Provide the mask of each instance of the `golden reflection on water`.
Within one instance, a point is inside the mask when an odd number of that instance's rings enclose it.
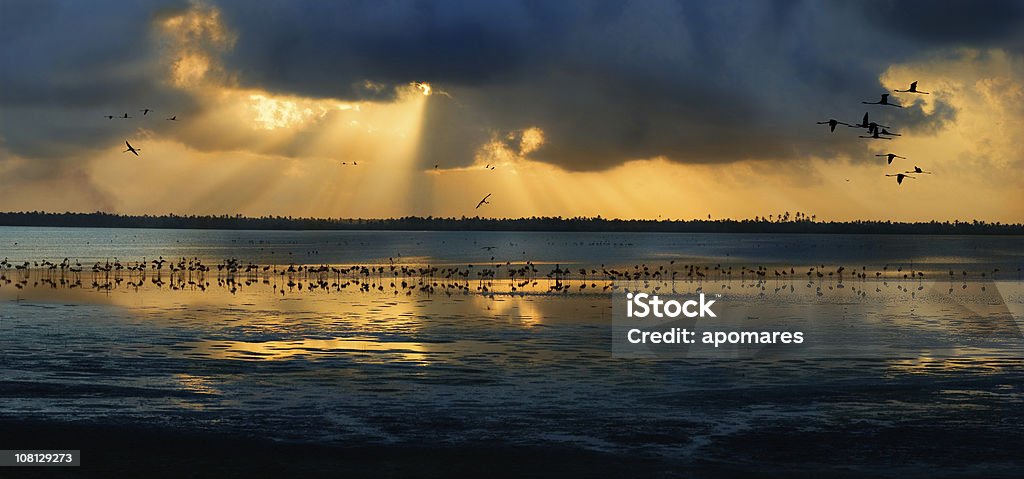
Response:
[[[175,288],[146,281],[136,286],[119,283],[110,289],[53,287],[33,279],[22,288],[0,287],[0,302],[65,308],[68,322],[96,314],[78,314],[76,307],[113,307],[127,324],[157,332],[157,337],[173,331],[189,331],[167,354],[194,359],[267,361],[314,360],[340,355],[361,363],[405,363],[419,365],[457,362],[468,355],[513,352],[519,345],[507,340],[484,341],[506,328],[537,338],[552,334],[540,326],[585,324],[608,325],[611,321],[611,292],[623,282],[537,279],[524,286],[519,280],[424,280],[435,292],[401,286],[402,281],[418,282],[423,279],[385,276],[367,278],[375,287],[363,291],[356,282],[344,288],[281,288],[281,278],[238,280],[226,286],[217,275],[209,275],[210,286]],[[1019,337],[1024,293],[1020,281],[972,282],[968,289],[947,281],[884,281],[864,280],[770,281],[681,281],[662,284],[662,293],[721,292],[733,316],[767,325],[811,323],[819,319],[841,318],[845,327],[884,330],[901,328],[914,333],[998,338]],[[961,350],[890,361],[893,373],[935,372],[984,367],[955,357],[987,357],[988,351]],[[209,394],[217,393],[201,377],[177,377],[183,389]],[[895,350],[886,342],[843,353],[882,357]],[[628,285],[643,289],[643,280]],[[550,356],[542,350],[535,360]],[[13,314],[28,317],[28,309]],[[586,347],[605,348],[601,343]],[[519,294],[509,294],[515,285]]]
[[[184,343],[180,346],[191,348],[188,353],[214,359],[241,360],[261,360],[272,361],[339,353],[373,353],[372,358],[388,357],[387,363],[396,359],[400,361],[423,364],[428,362],[430,355],[430,348],[424,343],[405,341],[382,341],[373,337],[314,339],[309,338],[294,340],[251,342],[239,341],[206,341],[191,343]]]
[[[181,388],[190,392],[198,394],[216,395],[222,392],[211,385],[210,380],[206,377],[183,373],[173,374],[173,378]]]
[[[888,370],[894,374],[902,374],[923,375],[939,373],[964,372],[969,372],[973,374],[993,374],[1002,372],[1006,370],[1020,368],[1024,363],[1024,359],[1011,357],[1007,358],[987,357],[992,352],[980,352],[961,351],[939,356],[923,356],[915,358],[892,360],[888,362]]]

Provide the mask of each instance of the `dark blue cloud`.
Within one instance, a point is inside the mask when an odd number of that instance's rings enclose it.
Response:
[[[465,164],[491,131],[513,131],[536,125],[546,132],[547,144],[534,156],[570,169],[602,169],[632,158],[663,156],[679,162],[726,162],[752,158],[787,160],[813,154],[823,156],[862,153],[865,144],[851,135],[823,135],[813,122],[824,119],[858,120],[866,108],[858,102],[875,98],[883,90],[876,79],[886,67],[944,48],[960,46],[997,47],[1020,51],[1022,14],[1019,2],[963,2],[671,1],[395,1],[296,2],[227,0],[214,3],[238,38],[234,49],[224,57],[226,69],[236,72],[242,86],[319,97],[387,100],[394,90],[371,91],[361,86],[367,80],[392,86],[427,80],[455,96],[430,99],[422,148],[424,164]],[[189,4],[175,1],[117,2],[31,2],[0,0],[0,37],[2,41],[0,105],[19,114],[0,113],[0,133],[9,148],[30,156],[44,150],[40,143],[64,134],[58,142],[96,144],[110,141],[87,128],[75,135],[66,110],[104,114],[143,104],[187,101],[160,86],[163,72],[151,47],[151,19]],[[880,114],[908,129],[924,131],[956,113],[942,104],[937,115],[927,117],[918,109]]]

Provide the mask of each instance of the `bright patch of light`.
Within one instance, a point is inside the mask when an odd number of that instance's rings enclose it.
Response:
[[[415,82],[410,84],[415,88],[421,91],[424,96],[430,96],[432,91],[431,85],[425,82]]]

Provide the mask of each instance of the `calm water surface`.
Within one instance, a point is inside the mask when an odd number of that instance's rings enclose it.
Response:
[[[1024,296],[1018,276],[1024,240],[1010,237],[351,232],[278,232],[0,228],[0,256],[14,262],[70,259],[89,265],[94,261],[197,257],[213,265],[229,256],[262,264],[391,264],[488,264],[529,260],[541,265],[609,265],[678,268],[682,264],[794,267],[821,264],[887,271],[883,278],[718,278],[672,284],[679,292],[716,291],[753,321],[787,317],[796,323],[811,321],[833,341],[846,331],[872,327],[891,335],[883,345],[930,336],[963,348],[929,349],[927,342],[911,342],[914,347],[830,356],[827,351],[802,357],[721,360],[613,358],[610,348],[611,298],[602,281],[573,279],[568,290],[549,294],[543,268],[529,294],[508,294],[511,282],[467,279],[461,288],[440,288],[432,293],[395,286],[387,275],[369,279],[374,288],[285,286],[286,277],[271,274],[232,278],[211,271],[189,284],[163,275],[160,283],[126,274],[118,283],[84,270],[78,287],[43,269],[3,270],[0,295],[0,417],[163,425],[173,429],[227,431],[288,441],[348,444],[560,445],[613,455],[645,455],[664,462],[666,472],[699,464],[746,464],[766,470],[800,467],[907,477],[941,470],[950,475],[1013,474],[1024,467],[1024,365],[1019,340]],[[924,279],[903,279],[897,267],[930,272]]]

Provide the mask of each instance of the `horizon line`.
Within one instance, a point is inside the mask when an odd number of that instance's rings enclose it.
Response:
[[[818,220],[816,216],[799,212],[795,215],[770,215],[751,218],[632,219],[593,217],[532,216],[518,218],[409,216],[385,218],[330,218],[271,215],[258,216],[232,215],[126,214],[103,212],[62,212],[24,211],[20,212],[0,212],[0,226],[189,229],[318,230],[365,230],[500,231],[613,232],[803,233],[882,234],[999,234],[1024,235],[1024,223],[989,222],[982,220],[935,220],[910,222],[887,220]]]

